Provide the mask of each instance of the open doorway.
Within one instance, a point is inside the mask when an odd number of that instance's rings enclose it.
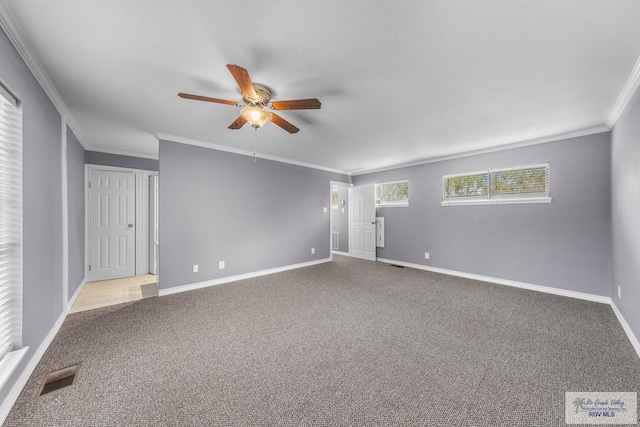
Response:
[[[85,166],[86,188],[85,206],[86,220],[86,271],[87,283],[79,294],[72,311],[78,311],[138,300],[152,296],[157,296],[157,175],[156,171],[88,164]]]
[[[349,255],[349,190],[351,184],[331,181],[330,189],[331,193],[330,236],[331,254]]]

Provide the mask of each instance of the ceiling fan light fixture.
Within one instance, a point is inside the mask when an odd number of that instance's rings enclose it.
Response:
[[[241,116],[251,125],[255,127],[261,127],[265,124],[271,120],[271,116],[268,112],[263,109],[258,107],[251,106],[243,108],[240,112]]]

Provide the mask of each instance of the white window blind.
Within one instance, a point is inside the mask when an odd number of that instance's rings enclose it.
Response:
[[[409,181],[397,181],[395,182],[376,184],[376,206],[408,206],[409,202]]]
[[[525,197],[529,198],[548,197],[549,193],[549,164],[538,165],[521,168],[515,168],[490,171],[490,180],[491,184],[490,195],[491,198],[521,198]]]
[[[21,315],[22,277],[22,124],[21,110],[17,106],[15,99],[0,86],[0,361],[11,351],[21,346]]]
[[[451,175],[443,177],[443,201],[456,200],[484,200],[489,198],[489,172],[480,172],[457,175]]]
[[[443,180],[443,205],[464,204],[530,203],[547,203],[551,201],[549,194],[549,163],[528,166],[484,171],[451,175],[444,175]]]

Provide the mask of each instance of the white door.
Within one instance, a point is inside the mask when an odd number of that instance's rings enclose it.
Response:
[[[92,170],[90,178],[90,281],[96,281],[135,276],[135,178],[135,173]]]
[[[355,257],[375,261],[376,259],[376,240],[375,236],[376,228],[375,201],[375,184],[367,185],[350,188],[350,219],[349,224],[350,236],[349,255]]]

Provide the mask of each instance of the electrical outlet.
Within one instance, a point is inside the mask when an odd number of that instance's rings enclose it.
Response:
[[[219,269],[225,269],[225,261],[219,261]]]
[[[424,254],[425,259],[430,259],[430,255],[429,252],[425,252],[425,256]]]
[[[196,273],[199,271],[199,265],[193,265],[193,272]]]
[[[328,212],[328,211],[327,207],[323,207],[323,211],[324,213]]]
[[[620,300],[621,296],[621,286],[618,286],[618,297]]]
[[[315,248],[311,248],[311,254],[315,254]]]

